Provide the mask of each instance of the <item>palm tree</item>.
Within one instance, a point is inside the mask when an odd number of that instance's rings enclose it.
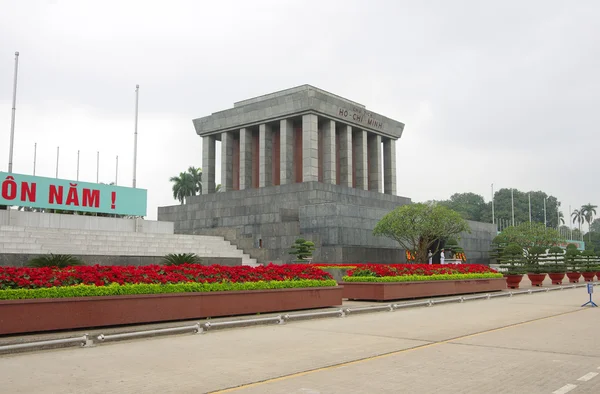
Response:
[[[194,195],[197,194],[202,194],[202,169],[191,166],[190,166],[187,171],[192,177],[194,181],[194,191],[195,189]]]
[[[221,184],[217,184],[215,188],[215,192],[220,192],[222,191],[222,187]]]
[[[595,214],[596,216],[596,210],[597,206],[590,203],[589,203],[587,204],[586,204],[581,207],[581,211],[583,211],[585,221],[588,223],[588,229],[590,240],[591,243],[591,224]]]
[[[197,189],[197,183],[194,175],[188,172],[181,172],[179,176],[175,176],[170,178],[170,182],[173,182],[172,190],[174,199],[179,200],[183,206],[185,198],[191,196],[196,195]]]
[[[575,209],[572,213],[571,216],[573,220],[573,223],[578,223],[579,230],[581,233],[581,225],[584,221],[585,219],[584,211]]]

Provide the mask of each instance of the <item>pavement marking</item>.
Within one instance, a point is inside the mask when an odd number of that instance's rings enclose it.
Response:
[[[420,350],[449,343],[453,341],[475,337],[481,335],[495,332],[526,325],[532,323],[579,312],[585,311],[585,309],[577,309],[572,311],[564,312],[550,316],[543,317],[519,323],[512,324],[505,326],[462,336],[422,345],[381,354],[346,362],[339,363],[310,370],[290,374],[251,383],[244,384],[237,386],[211,392],[208,394],[218,394],[234,392],[242,389],[251,388],[277,382],[300,377],[319,372],[327,371],[343,367],[380,359],[417,350]],[[565,391],[557,391],[552,394],[563,394],[572,390],[577,385],[567,385],[558,390],[562,390],[568,386],[574,386]]]
[[[600,373],[595,372],[591,372],[583,376],[576,380],[581,381],[588,381],[597,376]]]
[[[577,385],[569,384],[568,384],[553,392],[552,394],[565,394],[569,392],[577,387]]]

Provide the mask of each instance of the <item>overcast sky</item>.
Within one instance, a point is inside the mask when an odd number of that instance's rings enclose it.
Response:
[[[0,0],[0,170],[7,171],[15,51],[20,51],[14,165],[15,173],[32,174],[34,143],[38,145],[37,176],[55,176],[56,148],[60,146],[59,178],[75,179],[77,151],[81,150],[81,180],[96,182],[96,151],[100,151],[100,182],[113,182],[115,177],[115,157],[119,156],[118,185],[132,185],[135,85],[140,84],[138,186],[148,189],[148,218],[155,219],[157,206],[174,205],[169,178],[191,165],[202,167],[201,144],[191,120],[232,106],[233,102],[307,83],[366,105],[368,109],[403,122],[406,130],[397,144],[398,194],[419,201],[448,198],[452,193],[472,191],[490,199],[490,186],[545,191],[558,197],[567,216],[569,204],[576,207],[589,202],[600,205],[600,183],[597,179],[600,113],[600,6],[598,1],[313,1],[260,0],[244,1],[130,1]]]

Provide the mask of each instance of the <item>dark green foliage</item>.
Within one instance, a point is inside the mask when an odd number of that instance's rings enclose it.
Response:
[[[327,280],[317,280],[307,279],[305,280],[269,281],[235,283],[231,282],[217,283],[199,283],[195,282],[171,284],[127,284],[123,285],[113,284],[105,286],[83,285],[30,289],[14,289],[0,290],[0,300],[79,297],[106,296],[141,294],[156,294],[198,292],[233,291],[259,290],[293,288],[326,287],[337,286],[337,282],[331,279]]]
[[[500,267],[506,269],[505,274],[512,275],[523,274],[525,271],[525,261],[524,252],[523,248],[519,245],[515,243],[511,243],[502,250],[498,259],[500,263]]]
[[[343,282],[405,282],[428,281],[460,280],[493,278],[500,278],[504,275],[500,273],[470,273],[468,274],[445,274],[423,275],[412,275],[390,276],[379,277],[373,276],[343,276]]]
[[[188,263],[189,264],[201,264],[201,260],[196,254],[192,253],[183,253],[179,254],[169,254],[163,257],[162,262],[163,265],[179,265]]]
[[[300,238],[295,241],[295,243],[291,246],[292,250],[288,253],[296,256],[296,261],[304,261],[311,257],[312,257],[312,252],[315,251],[315,246],[313,242],[309,241]]]
[[[566,272],[566,268],[564,262],[564,255],[565,251],[561,247],[557,246],[552,246],[548,251],[548,258],[544,261],[546,261],[546,271],[550,273],[559,273]]]
[[[69,255],[65,255],[57,254],[59,255],[50,254],[36,257],[29,260],[26,266],[31,267],[57,267],[62,268],[70,266],[75,266],[84,265],[83,261],[73,256]]]

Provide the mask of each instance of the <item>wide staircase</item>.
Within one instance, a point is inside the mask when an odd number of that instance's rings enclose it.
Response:
[[[0,226],[0,254],[56,254],[118,256],[164,256],[170,253],[194,253],[201,258],[216,257],[242,258],[242,265],[257,266],[257,261],[220,236],[212,236],[123,232],[44,228],[32,227]]]

